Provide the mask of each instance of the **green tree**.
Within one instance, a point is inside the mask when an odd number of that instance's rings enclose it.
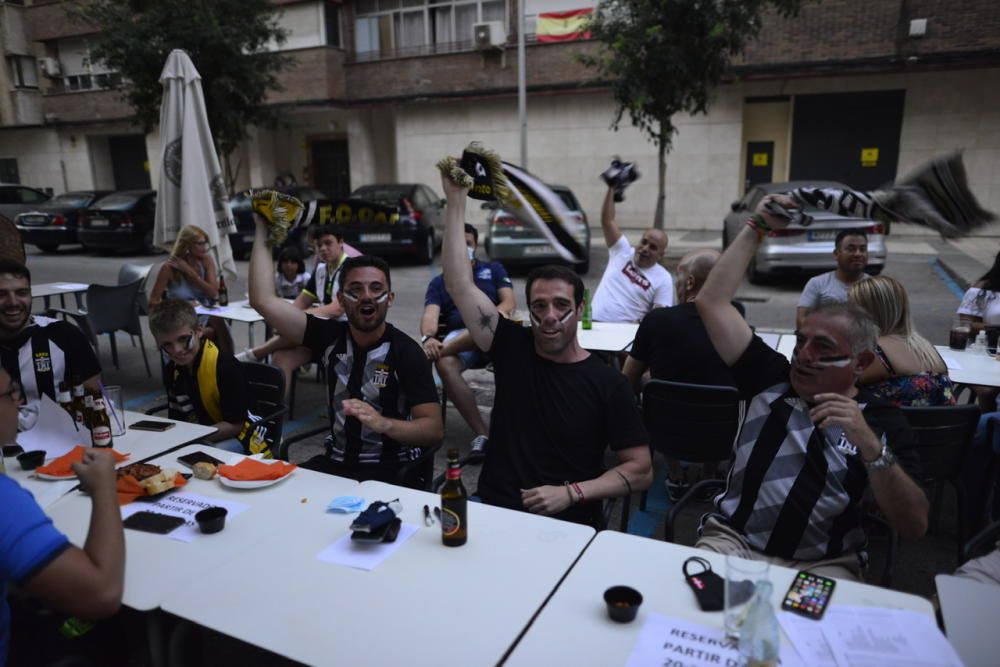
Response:
[[[137,120],[147,132],[158,124],[163,91],[159,78],[168,54],[174,49],[183,49],[188,53],[201,75],[207,113],[217,149],[225,166],[227,184],[231,188],[239,169],[233,170],[228,157],[247,136],[247,128],[252,125],[273,126],[277,119],[274,110],[264,104],[268,91],[280,89],[278,74],[293,61],[287,56],[268,49],[285,42],[286,32],[279,26],[275,8],[269,0],[85,0],[77,7],[82,19],[94,25],[100,32],[92,42],[91,59],[121,74],[125,82],[121,93],[135,112]]]
[[[594,55],[580,55],[581,62],[596,70],[599,78],[609,83],[617,106],[612,126],[616,131],[626,112],[633,124],[658,146],[658,192],[654,223],[657,228],[663,228],[667,154],[670,150],[676,129],[671,119],[678,113],[706,113],[712,91],[728,72],[732,58],[740,54],[760,33],[763,11],[771,7],[781,16],[796,15],[803,0],[608,0],[601,3],[590,24],[590,32],[604,47]]]

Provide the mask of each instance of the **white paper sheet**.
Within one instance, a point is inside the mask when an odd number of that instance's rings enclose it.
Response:
[[[216,498],[212,498],[189,492],[183,488],[176,492],[167,494],[152,502],[135,501],[121,508],[122,518],[125,519],[138,512],[145,511],[179,517],[185,519],[185,524],[168,533],[166,537],[185,542],[191,542],[203,536],[193,516],[201,510],[210,507],[225,507],[228,512],[226,519],[227,526],[238,515],[249,508],[247,504]]]
[[[686,667],[718,667],[722,665],[741,665],[737,648],[727,640],[721,627],[711,627],[655,613],[648,614],[625,667],[660,667],[664,665],[682,665]],[[780,665],[786,667],[804,664],[792,646],[781,646]]]
[[[914,612],[873,607],[835,606],[828,609],[820,626],[840,667],[961,667],[962,663],[931,617]]]
[[[350,567],[367,571],[372,571],[386,558],[396,550],[417,531],[417,526],[410,524],[403,523],[395,541],[391,543],[373,543],[353,541],[348,533],[318,553],[316,558],[321,561]]]
[[[195,312],[199,315],[218,315],[222,313],[228,309],[227,307],[221,307],[217,306],[213,307],[208,307],[201,305],[195,307]]]
[[[82,283],[76,283],[62,282],[53,284],[53,287],[59,289],[73,291],[80,291],[87,290],[90,285]]]
[[[946,364],[946,367],[951,370],[961,370],[962,368],[961,364],[955,359],[946,355],[942,355],[942,358]]]
[[[837,661],[831,650],[822,630],[822,623],[788,612],[781,611],[777,613],[778,620],[784,632],[798,652],[805,664],[815,667],[838,667]]]
[[[89,432],[76,430],[74,419],[54,401],[43,393],[37,404],[39,411],[38,418],[32,429],[18,433],[16,442],[26,451],[45,450],[47,459],[56,458],[70,452],[78,443],[87,446],[91,445]]]

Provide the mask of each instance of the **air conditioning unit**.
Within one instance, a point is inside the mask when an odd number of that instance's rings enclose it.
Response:
[[[38,58],[38,66],[45,75],[49,77],[57,77],[61,76],[61,67],[58,59],[50,57]]]
[[[473,24],[473,41],[477,50],[488,50],[502,47],[507,40],[503,22],[499,21],[491,21],[489,22],[477,23]]]

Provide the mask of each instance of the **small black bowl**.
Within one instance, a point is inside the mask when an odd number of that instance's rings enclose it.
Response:
[[[43,464],[47,453],[43,450],[34,450],[17,455],[17,459],[23,470],[30,471],[35,469]]]
[[[609,616],[612,620],[622,623],[627,623],[633,621],[643,600],[642,595],[636,590],[627,586],[614,586],[605,591],[604,596]]]
[[[10,458],[18,456],[24,452],[23,448],[19,445],[14,445],[2,446],[2,456],[5,458]]]
[[[206,534],[210,534],[217,533],[223,530],[228,512],[224,507],[210,507],[200,511],[195,515],[195,519],[198,524],[201,531]]]

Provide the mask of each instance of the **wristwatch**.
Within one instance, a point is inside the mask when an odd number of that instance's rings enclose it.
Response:
[[[865,466],[868,471],[882,470],[887,469],[896,463],[896,457],[886,443],[883,442],[881,452],[879,457],[873,461],[865,463]]]
[[[424,344],[429,339],[433,337],[429,335],[423,335],[421,339],[421,344]]]

